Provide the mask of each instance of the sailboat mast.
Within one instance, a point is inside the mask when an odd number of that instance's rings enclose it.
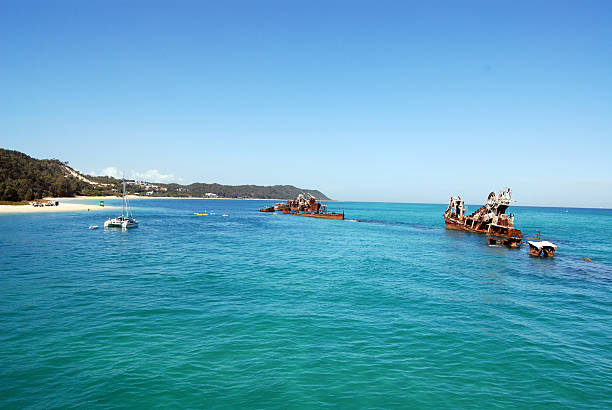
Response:
[[[125,210],[125,179],[123,179],[123,185],[122,202],[122,217],[124,216]]]

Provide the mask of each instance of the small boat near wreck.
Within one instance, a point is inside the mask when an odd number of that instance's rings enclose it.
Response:
[[[325,205],[317,201],[315,197],[309,194],[310,198],[307,199],[303,194],[299,194],[297,198],[293,200],[289,200],[284,204],[278,204],[278,210],[282,211],[283,214],[288,214],[306,217],[326,219],[344,220],[344,212],[340,213],[336,212],[328,212],[326,203]]]
[[[259,212],[273,212],[275,211],[275,207],[273,206],[267,206],[269,207],[264,207],[260,208]]]
[[[554,257],[555,252],[558,246],[548,241],[528,241],[530,248],[530,256],[541,257],[539,256],[546,257],[550,257],[550,258]]]
[[[460,230],[477,233],[488,234],[488,244],[493,245],[499,244],[517,248],[520,244],[524,234],[518,229],[514,228],[514,215],[505,215],[505,212],[510,205],[511,201],[511,190],[508,188],[497,193],[493,192],[490,193],[486,204],[470,215],[466,215],[467,209],[460,197],[451,197],[447,210],[444,213],[445,224],[447,229]]]

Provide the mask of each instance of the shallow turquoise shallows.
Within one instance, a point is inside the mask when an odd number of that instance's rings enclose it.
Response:
[[[487,246],[486,236],[445,230],[442,215],[445,205],[370,203],[330,203],[331,210],[345,210],[347,221],[332,221],[256,212],[266,201],[184,199],[132,201],[140,227],[131,231],[88,229],[89,225],[100,225],[117,210],[89,212],[0,216],[0,408],[132,407],[151,408],[388,408],[401,407],[470,408],[515,407],[612,408],[612,210],[513,207],[517,225],[528,236],[540,230],[543,237],[560,245],[553,260],[530,258],[526,245],[518,250]],[[215,215],[193,215],[207,210]]]

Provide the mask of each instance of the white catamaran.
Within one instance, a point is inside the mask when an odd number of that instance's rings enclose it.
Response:
[[[138,222],[134,218],[126,196],[125,189],[125,180],[123,180],[122,205],[122,211],[121,216],[115,218],[111,218],[107,219],[104,223],[104,228],[109,228],[113,227],[125,229],[134,228],[138,227]]]

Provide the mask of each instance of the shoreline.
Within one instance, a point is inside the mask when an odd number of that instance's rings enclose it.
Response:
[[[151,196],[143,196],[130,194],[125,196],[129,199],[200,199],[223,200],[243,200],[266,201],[280,201],[284,202],[288,199],[272,198],[241,198],[219,197],[215,198],[201,197],[173,197]],[[76,196],[74,197],[47,197],[43,199],[48,200],[63,201],[76,200],[103,200],[107,199],[110,200],[121,199],[121,196]],[[323,200],[326,201],[333,201],[331,200]]]
[[[51,201],[59,201],[59,206],[51,206],[35,207],[29,204],[23,205],[0,205],[0,215],[13,214],[38,213],[78,212],[96,211],[121,208],[120,206],[106,205],[102,207],[97,204],[90,204],[78,203],[78,201],[90,200],[94,201],[107,200],[120,200],[122,196],[76,196],[74,197],[45,197],[44,200]],[[284,202],[287,200],[278,198],[274,199],[258,198],[232,198],[220,197],[216,198],[196,197],[157,197],[133,195],[127,195],[127,199],[145,199],[149,200],[158,199],[199,199],[222,200],[240,200],[259,201]]]
[[[0,205],[0,214],[13,214],[36,213],[47,213],[70,212],[79,212],[98,211],[108,209],[115,209],[120,208],[115,206],[108,206],[102,207],[95,205],[87,204],[59,202],[59,205],[55,206],[51,206],[35,207],[31,205]]]

